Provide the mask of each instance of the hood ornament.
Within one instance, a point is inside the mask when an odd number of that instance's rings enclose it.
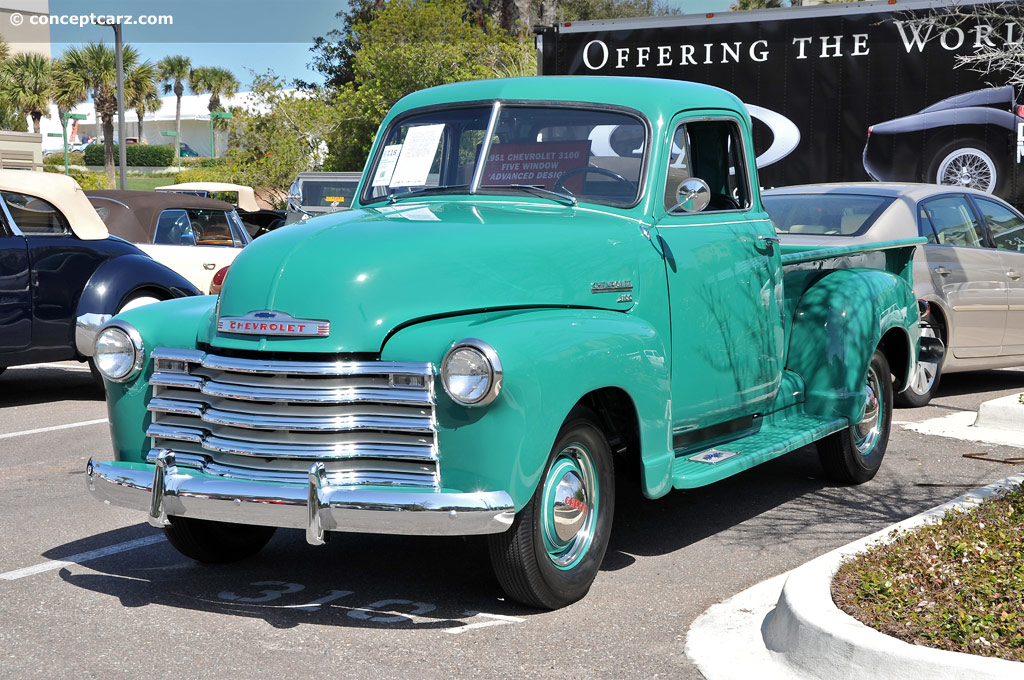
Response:
[[[286,313],[269,310],[260,310],[250,312],[244,316],[232,317],[225,316],[219,318],[217,327],[219,332],[258,335],[316,337],[327,337],[330,333],[330,322],[326,320],[298,319]]]

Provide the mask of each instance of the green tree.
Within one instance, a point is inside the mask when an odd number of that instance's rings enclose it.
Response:
[[[159,80],[164,83],[164,94],[173,92],[176,97],[175,129],[176,133],[175,159],[176,163],[180,154],[181,141],[180,136],[181,102],[185,87],[189,84],[192,70],[191,62],[188,57],[181,55],[172,55],[160,60],[157,65]]]
[[[61,87],[70,100],[73,94],[83,94],[82,99],[92,97],[97,117],[100,121],[105,151],[104,156],[105,172],[110,179],[114,179],[114,120],[117,110],[116,87],[116,56],[114,48],[101,43],[90,43],[82,47],[70,47],[61,58],[61,77],[64,81]],[[122,63],[126,74],[137,66],[139,58],[138,51],[130,45],[124,45],[122,52]]]
[[[386,113],[399,98],[418,90],[442,84],[477,79],[533,74],[536,70],[532,47],[494,26],[486,17],[478,22],[466,22],[466,6],[462,0],[391,0],[372,20],[355,24],[353,30],[359,49],[352,62],[354,79],[343,86],[335,101],[341,114],[340,134],[331,142],[332,169],[361,169],[377,128]]]
[[[49,117],[49,107],[52,95],[51,63],[49,58],[36,53],[20,53],[6,60],[0,68],[0,80],[2,84],[0,95],[8,108],[19,115],[32,117],[34,133],[40,133],[40,123],[43,116]]]
[[[14,110],[6,103],[2,94],[4,83],[0,77],[0,130],[27,131],[27,126],[25,117],[15,110]],[[0,36],[0,67],[6,62],[10,54],[9,44]]]
[[[680,10],[672,7],[662,0],[562,0],[557,4],[557,21],[581,21],[605,19],[669,15],[679,14]]]
[[[143,135],[143,118],[147,112],[160,110],[162,101],[157,84],[159,75],[157,67],[151,61],[147,60],[136,65],[125,73],[126,108],[130,108],[134,110],[137,116],[137,135],[141,143]]]
[[[221,102],[221,96],[231,98],[237,93],[240,86],[239,82],[230,70],[218,67],[200,67],[193,69],[190,81],[192,90],[196,94],[211,94],[207,109],[211,112],[223,109]]]
[[[270,75],[255,76],[251,90],[250,106],[233,108],[229,128],[232,142],[223,167],[223,179],[253,186],[260,197],[273,203],[282,203],[285,190],[300,171],[320,169],[326,158],[328,140],[337,133],[340,111],[322,96],[287,90],[282,80]]]

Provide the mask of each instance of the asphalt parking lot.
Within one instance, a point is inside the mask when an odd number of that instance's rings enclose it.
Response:
[[[877,479],[856,488],[824,483],[814,451],[801,450],[716,485],[651,501],[642,498],[628,477],[620,481],[618,511],[609,551],[593,589],[583,601],[558,612],[539,612],[505,602],[491,572],[482,540],[337,534],[327,546],[311,547],[300,531],[279,531],[266,549],[250,560],[229,566],[202,566],[181,556],[138,513],[97,503],[85,491],[84,470],[88,457],[111,458],[105,403],[82,364],[11,368],[0,377],[0,619],[0,677],[193,677],[201,674],[259,677],[539,677],[701,677],[682,652],[687,627],[708,606],[836,547],[1023,468],[997,461],[1023,455],[1018,449],[924,435],[895,426],[887,455]],[[945,376],[940,397],[924,409],[896,411],[895,422],[917,421],[976,408],[982,401],[1024,390],[1024,369]],[[987,452],[988,461],[963,456]]]

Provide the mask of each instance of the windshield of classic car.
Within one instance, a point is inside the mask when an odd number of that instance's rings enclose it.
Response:
[[[493,106],[434,110],[415,114],[394,122],[385,133],[362,197],[364,203],[409,196],[444,193],[525,194],[583,201],[622,207],[634,205],[638,199],[647,143],[646,127],[639,117],[621,111],[503,105],[497,109],[497,117],[492,121]]]

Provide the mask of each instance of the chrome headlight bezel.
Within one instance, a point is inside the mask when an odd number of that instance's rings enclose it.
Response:
[[[446,353],[441,363],[441,381],[445,391],[451,399],[462,406],[471,407],[480,407],[492,403],[500,393],[502,385],[503,373],[501,363],[496,352],[490,345],[483,341],[475,338],[467,338],[453,344]],[[479,396],[468,397],[460,393],[451,383],[450,379],[451,375],[450,370],[452,359],[460,353],[466,351],[474,353],[488,366],[486,387]]]
[[[143,366],[145,355],[145,347],[141,335],[135,327],[130,324],[120,320],[112,320],[104,325],[96,335],[92,359],[97,369],[105,380],[117,383],[129,382],[140,374]],[[132,349],[131,362],[126,371],[122,373],[109,373],[101,364],[99,349],[101,340],[105,334],[118,334],[128,341]]]

